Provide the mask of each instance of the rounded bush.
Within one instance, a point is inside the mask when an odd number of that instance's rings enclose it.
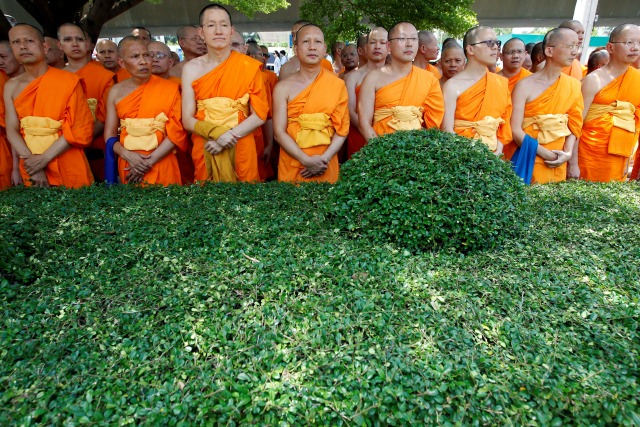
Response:
[[[453,249],[463,252],[494,247],[519,232],[522,219],[526,217],[525,206],[526,195],[524,185],[511,169],[509,163],[496,157],[480,142],[434,129],[398,132],[374,139],[342,167],[339,181],[330,191],[331,208],[340,227],[379,242],[390,241],[414,252],[437,250],[441,248]]]

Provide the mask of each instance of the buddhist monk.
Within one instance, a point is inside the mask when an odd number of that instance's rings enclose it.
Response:
[[[583,79],[583,67],[579,59],[582,53],[585,30],[581,22],[577,20],[568,20],[561,23],[558,28],[565,28],[573,30],[578,36],[578,48],[576,57],[570,66],[564,67],[562,71],[566,74],[579,80]]]
[[[279,75],[279,80],[283,80],[294,72],[299,68],[299,62],[296,56],[294,56],[287,60],[284,55],[284,51],[281,51],[281,61],[286,60],[283,64],[280,70]],[[294,46],[293,47],[295,55],[296,44],[295,39],[295,35],[302,26],[310,23],[309,21],[301,20],[293,24],[291,33]],[[321,62],[321,66],[329,71],[333,71],[333,67],[331,63],[323,57]]]
[[[345,83],[320,65],[326,53],[323,33],[320,28],[312,24],[308,24],[301,27],[296,35],[296,50],[300,68],[288,78],[277,85],[274,92],[274,130],[281,147],[278,171],[278,181],[294,182],[313,181],[334,183],[338,180],[339,168],[337,154],[348,133],[349,125],[349,116]]]
[[[101,63],[104,68],[113,73],[116,74],[116,82],[121,82],[130,77],[130,76],[126,69],[119,65],[119,58],[117,46],[113,41],[106,39],[101,39],[96,45],[96,59]]]
[[[150,43],[152,40],[151,32],[147,29],[144,27],[134,27],[131,33],[132,36],[137,37],[142,40],[146,43]]]
[[[359,58],[358,63],[359,61],[359,67],[363,67],[367,63],[367,59],[366,48],[368,34],[361,34],[357,39],[357,40],[356,44]]]
[[[568,178],[577,178],[579,174],[577,158],[573,157],[576,141],[581,135],[583,102],[579,81],[562,73],[562,68],[572,63],[577,51],[578,35],[571,29],[553,29],[546,34],[542,43],[546,61],[543,69],[517,83],[512,93],[513,110],[511,124],[514,141],[520,146],[524,141],[528,146],[537,146],[535,163],[533,168],[532,183],[544,183],[564,180]]]
[[[532,65],[530,69],[530,73],[534,73],[544,68],[545,56],[542,47],[542,42],[538,42],[540,43],[536,43],[532,49],[531,57]]]
[[[199,16],[201,27],[199,31],[204,38],[208,51],[206,55],[191,60],[183,67],[183,123],[186,130],[193,133],[193,146],[192,156],[195,168],[195,179],[231,182],[240,181],[259,181],[256,146],[252,133],[266,121],[269,105],[261,70],[262,63],[231,50],[231,38],[235,32],[228,11],[221,5],[213,3],[204,7]]]
[[[173,60],[171,56],[171,51],[168,46],[161,42],[153,41],[149,43],[148,49],[151,60],[151,72],[152,74],[164,79],[168,79],[180,84],[180,79],[170,75],[169,71],[173,65]]]
[[[527,53],[523,62],[522,68],[528,71],[530,71],[532,67],[532,62],[530,54]]]
[[[610,59],[608,51],[605,48],[601,50],[596,50],[590,54],[587,65],[587,75],[607,65]]]
[[[178,29],[177,34],[177,38],[184,55],[183,61],[176,63],[170,71],[171,75],[175,76],[179,78],[181,77],[183,67],[190,60],[203,55],[207,53],[207,48],[197,26],[185,26]]]
[[[640,56],[640,27],[630,24],[617,26],[611,33],[606,48],[610,59],[607,65],[587,75],[582,81],[582,92],[584,100],[584,123],[578,149],[578,160],[581,178],[586,180],[604,182],[625,180],[629,158],[637,141],[640,128],[640,71],[630,66]]]
[[[502,50],[503,68],[498,74],[508,79],[509,85],[509,92],[511,93],[516,83],[522,79],[532,74],[532,73],[525,69],[523,66],[526,56],[525,46],[522,40],[518,38],[512,38],[505,43]]]
[[[244,38],[240,33],[236,32],[235,31],[232,35],[231,40],[231,50],[235,51],[242,54],[246,54],[247,50],[247,46]]]
[[[443,93],[445,104],[445,110],[441,128],[445,131],[480,140],[496,155],[502,154],[503,146],[512,140],[510,125],[511,105],[510,93],[507,79],[489,71],[488,67],[495,64],[500,52],[500,42],[497,38],[495,31],[490,27],[484,26],[477,26],[467,31],[462,42],[467,60],[465,69],[451,78],[444,84]]]
[[[63,69],[66,65],[64,52],[59,48],[59,42],[56,38],[50,37],[45,37],[45,41],[49,47],[46,57],[46,61],[49,66],[56,68]]]
[[[358,56],[357,49],[355,44],[349,44],[344,47],[341,51],[341,62],[343,66],[343,70],[339,77],[343,79],[347,74],[358,68]]]
[[[4,96],[6,112],[6,130],[9,141],[20,158],[20,171],[25,184],[39,187],[60,186],[75,188],[90,185],[93,179],[84,151],[92,141],[94,120],[86,100],[79,77],[75,74],[47,66],[45,57],[47,50],[42,32],[27,24],[18,24],[9,31],[9,37],[14,55],[23,65],[25,72],[5,84]]]
[[[439,127],[442,121],[444,110],[442,93],[437,79],[433,73],[414,66],[413,62],[418,50],[418,32],[411,23],[402,22],[389,29],[387,45],[392,59],[390,64],[369,72],[364,78],[358,99],[358,111],[359,127],[362,135],[368,142],[371,138],[401,130]]]
[[[414,61],[414,65],[419,68],[422,68],[433,73],[439,80],[442,76],[441,72],[435,66],[431,65],[430,61],[434,61],[437,59],[440,50],[436,36],[430,31],[423,30],[418,32],[419,44],[418,52]]]
[[[365,52],[367,60],[366,64],[355,70],[345,77],[345,83],[349,99],[348,103],[350,118],[350,128],[347,140],[347,158],[349,159],[366,144],[366,140],[360,135],[357,108],[357,102],[362,82],[368,72],[379,69],[385,65],[385,60],[388,54],[387,40],[388,36],[387,32],[384,28],[378,27],[366,35]]]
[[[466,62],[463,49],[455,42],[443,46],[440,62],[442,70],[442,76],[440,79],[440,85],[443,86],[445,82],[464,69]]]
[[[6,133],[5,113],[4,98],[0,101],[0,190],[23,184],[19,169],[19,158],[11,146],[7,138]],[[14,78],[24,73],[24,68],[16,59],[11,49],[9,41],[2,40],[0,43],[0,93],[3,93],[5,84],[10,78]]]
[[[342,49],[347,45],[343,42],[338,41],[333,43],[332,47],[331,52],[333,58],[333,62],[332,66],[335,74],[339,74],[343,72],[344,66],[341,59]]]
[[[133,36],[126,36],[119,44],[120,65],[126,68],[132,77],[114,86],[110,92],[107,103],[107,120],[104,133],[105,139],[117,138],[113,146],[114,153],[118,155],[118,174],[122,183],[138,183],[168,185],[173,184],[181,184],[181,177],[175,149],[184,150],[186,146],[187,136],[181,124],[181,101],[179,85],[172,81],[153,75],[151,71],[152,61],[148,48],[150,43]],[[118,128],[121,134],[118,138]]]

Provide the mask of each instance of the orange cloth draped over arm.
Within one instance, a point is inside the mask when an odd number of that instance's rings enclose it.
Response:
[[[347,155],[349,159],[357,152],[366,145],[366,141],[362,135],[357,127],[352,124],[350,124],[349,134],[346,142],[347,144]],[[355,88],[356,100],[360,91],[361,86],[360,85]]]
[[[196,101],[217,97],[222,97],[237,100],[248,94],[250,98],[249,103],[256,113],[262,120],[266,120],[269,109],[268,99],[261,72],[262,63],[242,54],[232,51],[229,57],[213,70],[196,80],[192,84],[194,90]],[[250,182],[259,180],[256,146],[252,133],[239,139],[235,149],[235,173],[240,181]],[[194,133],[192,137],[193,145],[192,156],[195,169],[195,181],[207,180],[207,171],[204,158],[204,145],[206,141],[200,136]],[[205,110],[198,110],[195,116],[196,120],[204,120]],[[247,117],[239,110],[238,115],[238,123],[242,122]]]
[[[485,76],[469,88],[458,97],[455,114],[455,120],[474,122],[481,120],[487,116],[496,119],[501,118],[504,122],[500,124],[495,135],[499,141],[506,145],[512,140],[512,136],[510,124],[511,112],[512,108],[507,79],[493,73],[487,72]],[[471,138],[480,138],[478,132],[472,127],[463,128],[461,127],[454,127],[454,131],[460,135]],[[495,147],[488,147],[495,152]]]
[[[168,120],[165,125],[165,132],[156,131],[157,144],[160,145],[166,136],[180,151],[185,151],[187,147],[187,135],[182,126],[181,119],[181,98],[179,86],[174,82],[152,75],[148,82],[140,86],[116,104],[116,110],[119,119],[149,119],[154,118],[163,113],[167,116]],[[164,185],[181,184],[181,176],[177,158],[175,152],[171,152],[155,164],[143,177],[143,181],[148,184],[159,184]],[[122,182],[126,182],[126,168],[129,164],[122,158],[118,158],[119,175]],[[128,133],[124,126],[121,130],[120,140],[123,145]],[[143,155],[149,155],[153,150],[132,150]]]
[[[323,58],[321,62],[321,64],[322,68],[323,68],[333,73],[334,73],[333,65],[327,59]]]
[[[581,64],[578,59],[574,59],[571,65],[563,68],[561,72],[572,77],[578,80],[579,82],[583,77],[583,69]]]
[[[582,122],[582,114],[584,106],[581,90],[581,86],[579,81],[562,73],[559,78],[537,98],[525,105],[524,118],[547,114],[568,114],[568,120],[567,124],[569,131],[579,139],[581,134]],[[562,181],[566,180],[566,163],[556,168],[548,168],[542,158],[537,155],[534,166],[532,182],[542,183]],[[547,150],[562,150],[565,142],[565,137],[561,137],[544,145]],[[535,129],[537,125],[533,124],[522,130],[535,139],[538,139],[539,129]]]
[[[442,76],[442,74],[438,68],[431,64],[429,62],[425,68],[425,70],[426,70],[430,72],[439,80]]]
[[[422,127],[430,128],[434,127],[439,128],[444,115],[444,100],[438,79],[432,73],[414,66],[409,74],[405,77],[395,81],[379,89],[376,93],[374,110],[386,109],[398,106],[414,106],[423,109],[423,122]],[[394,118],[390,116],[373,123],[373,127],[377,134],[381,135],[396,132],[388,123]]]
[[[313,82],[288,103],[288,111],[289,123],[287,127],[287,133],[300,145],[297,137],[302,128],[300,123],[296,121],[301,115],[322,113],[328,116],[332,131],[341,136],[346,136],[349,131],[348,97],[346,87],[343,81],[334,75],[333,71],[322,70]],[[299,174],[304,168],[301,163],[289,155],[285,150],[281,148],[278,170],[278,181],[303,182],[310,181],[335,183],[338,179],[339,171],[338,156],[334,155],[330,161],[327,169],[324,174],[311,178],[304,178]],[[301,149],[309,156],[320,155],[326,151],[330,145],[326,144]]]
[[[6,135],[5,109],[4,104],[4,98],[0,100],[0,191],[11,187],[11,175],[13,168],[13,163],[11,147]],[[0,94],[4,94],[4,86],[9,77],[2,71],[0,71]]]
[[[63,122],[58,135],[62,134],[71,147],[49,163],[45,169],[49,184],[53,186],[63,186],[71,188],[76,188],[89,185],[94,181],[83,149],[90,145],[93,137],[93,117],[87,103],[80,80],[75,74],[49,67],[46,73],[28,84],[22,92],[15,98],[14,103],[19,121],[28,116],[43,117]],[[22,160],[20,167],[25,185],[29,185],[29,177],[24,168]],[[24,138],[24,130],[20,130]]]
[[[610,105],[617,101],[628,102],[635,106],[634,119],[634,133],[614,126],[615,119],[613,114],[608,112],[589,120],[589,113],[583,126],[580,141],[578,158],[581,178],[591,181],[607,182],[612,181],[624,181],[630,153],[627,156],[610,154],[610,140],[618,142],[626,140],[631,150],[638,140],[638,133],[640,129],[640,70],[629,67],[626,72],[611,82],[597,93],[593,99],[592,108],[596,105]]]

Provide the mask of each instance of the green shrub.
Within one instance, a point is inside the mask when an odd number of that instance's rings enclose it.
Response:
[[[497,158],[480,142],[432,129],[425,131],[403,131],[377,138],[365,147],[343,166],[339,182],[331,191],[333,211],[342,227],[378,241],[392,241],[412,251],[427,251],[440,248],[452,248],[464,252],[476,249],[494,247],[519,231],[525,200],[524,186],[512,171],[507,163]]]

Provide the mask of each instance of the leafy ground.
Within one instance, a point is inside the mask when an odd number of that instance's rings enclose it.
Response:
[[[0,331],[0,424],[119,424],[404,425],[640,425],[640,328],[640,185],[570,183],[529,188],[529,209],[521,215],[530,223],[524,236],[498,250],[462,255],[447,251],[417,255],[393,246],[372,246],[366,239],[344,236],[324,211],[327,187],[272,184],[170,188],[92,188],[76,191],[31,189],[0,193],[0,303],[3,327]]]

